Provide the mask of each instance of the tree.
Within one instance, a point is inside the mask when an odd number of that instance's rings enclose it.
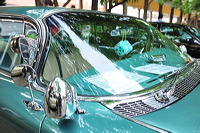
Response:
[[[191,10],[196,11],[197,15],[200,16],[200,4],[199,0],[193,0],[193,2],[191,2]]]
[[[123,5],[123,14],[127,15],[128,6],[128,2],[125,2]]]
[[[103,3],[108,3],[109,5],[108,9],[106,9],[107,12],[111,12],[111,10],[115,7],[119,5],[124,4],[130,0],[121,0],[119,3],[118,0],[113,0],[115,1],[111,0],[100,0],[101,5],[105,4]],[[134,0],[132,1],[136,1],[138,0]]]
[[[35,5],[38,6],[53,6],[55,4],[50,0],[35,0]],[[58,0],[56,0],[56,1],[57,1]]]
[[[55,7],[59,6],[58,3],[58,1],[57,0],[53,0],[54,5]]]
[[[92,3],[91,10],[98,10],[98,0],[92,0]]]
[[[171,7],[170,16],[170,23],[172,23],[174,14],[174,7]]]
[[[143,17],[145,21],[147,18],[147,13],[149,5],[149,1],[148,0],[144,0],[144,13]]]
[[[5,6],[6,5],[5,0],[0,0],[0,6]]]
[[[200,16],[200,5],[199,0],[193,0],[192,2],[190,1],[191,8],[189,9],[191,10],[195,12],[196,12],[196,17],[195,15],[194,23],[192,23],[196,26],[198,26],[198,16]]]
[[[181,23],[182,22],[183,12],[182,5],[183,7],[183,2],[182,1],[184,0],[172,0],[172,7],[173,7],[180,10],[180,15],[178,21],[178,23]]]
[[[163,14],[163,10],[162,12],[163,8],[163,4],[167,2],[167,0],[158,0],[159,8],[158,12],[159,14]]]
[[[63,7],[66,7],[69,3],[71,0],[68,0],[64,3]]]
[[[83,0],[79,0],[79,8],[82,9],[83,9]]]
[[[40,1],[42,0],[35,0],[35,5],[38,6],[43,6],[42,2]]]
[[[193,22],[194,20],[193,24],[197,26],[198,15],[200,15],[200,5],[199,0],[172,0],[172,6],[175,8],[180,10],[181,11],[180,16],[179,24],[180,22],[181,24],[183,14],[188,14],[188,24],[191,24],[190,19],[192,13],[194,12],[196,13],[196,17],[194,17]]]

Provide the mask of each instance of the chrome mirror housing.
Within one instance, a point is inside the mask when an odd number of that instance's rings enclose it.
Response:
[[[14,83],[20,86],[24,86],[23,87],[29,84],[29,79],[32,78],[30,79],[35,80],[36,76],[36,74],[33,68],[27,65],[23,64],[19,65],[16,66],[16,68],[15,66],[11,72],[11,78],[12,78]]]
[[[44,109],[47,116],[51,118],[55,118],[57,119],[65,117],[68,118],[72,117],[72,115],[76,112],[77,108],[77,93],[75,89],[65,80],[61,78],[57,77],[59,78],[55,78],[52,82],[51,81],[46,91],[44,99]]]
[[[20,36],[16,36],[12,38],[10,42],[10,46],[11,50],[15,52],[16,53],[21,53],[21,55],[24,61],[31,66],[33,65],[35,58],[38,45],[37,40],[35,39],[33,39],[29,37],[25,37],[22,35],[18,35]]]
[[[16,53],[20,53],[19,39],[20,38],[26,37],[23,35],[17,35],[13,37],[12,37],[9,43],[11,50]]]

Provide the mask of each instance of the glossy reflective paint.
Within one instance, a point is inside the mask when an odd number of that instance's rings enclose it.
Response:
[[[130,121],[115,114],[99,103],[93,102],[80,102],[80,104],[81,108],[85,109],[87,113],[83,114],[76,114],[73,119],[51,119],[47,117],[46,117],[42,130],[44,132],[49,132],[49,130],[56,132],[60,132],[79,133],[85,133],[92,132],[96,133],[100,132],[109,133],[114,133],[118,132],[122,133],[150,133],[155,132],[151,130],[135,123]]]
[[[1,130],[3,126],[5,132],[40,132],[47,133],[51,132],[66,133],[83,133],[92,132],[96,133],[100,132],[117,133],[115,132],[136,133],[150,133],[154,131],[143,126],[135,123],[116,114],[98,102],[92,102],[80,101],[80,105],[81,109],[87,110],[85,114],[75,114],[72,119],[53,119],[45,116],[45,118],[40,131],[40,125],[44,116],[44,112],[33,111],[29,109],[24,105],[23,100],[31,100],[30,97],[29,90],[24,87],[20,87],[14,84],[11,79],[4,76],[0,75],[0,115],[1,123],[0,124]],[[200,103],[199,97],[200,91],[200,85],[187,96],[182,99],[176,103],[169,106],[158,111],[134,118],[156,127],[172,132],[188,133],[193,132],[200,132],[200,117],[199,113],[200,111],[199,107]],[[45,13],[47,13],[51,8],[42,7],[38,7],[30,9],[27,7],[19,10],[19,6],[15,8],[1,8],[0,11],[2,13],[15,13],[23,15],[27,15],[32,17],[36,19],[40,17]],[[33,90],[34,97],[37,102],[43,105],[44,94]],[[87,84],[83,92],[83,94],[87,93]],[[175,61],[175,56],[171,56],[169,59]],[[182,63],[185,64],[185,60],[181,60]],[[77,82],[73,82],[74,84],[77,84]],[[159,50],[162,54],[164,53]]]
[[[14,132],[38,132],[40,124],[41,121],[44,114],[44,112],[33,111],[29,109],[24,105],[23,100],[30,100],[29,90],[26,88],[20,87],[14,84],[11,79],[8,78],[1,75],[0,76],[0,92],[1,90],[0,97],[0,116],[2,121],[6,123],[0,123],[1,130],[3,128],[4,132],[9,132],[14,130]],[[35,100],[41,103],[42,101],[37,99],[42,99],[44,94],[34,91]],[[3,117],[4,120],[2,120]]]
[[[172,105],[158,111],[145,115],[137,117],[135,118],[137,119],[160,128],[164,129],[173,133],[192,133],[192,132],[196,133],[200,133],[200,89],[200,85],[198,85],[192,92],[183,98],[179,101]]]
[[[35,8],[31,7],[1,7],[0,9],[0,13],[10,14],[14,14],[23,15],[29,16],[35,19],[37,19],[44,15],[44,14],[48,14],[46,13],[59,10],[63,9],[61,8],[57,8],[53,7],[55,8],[49,7],[33,7]],[[71,10],[72,9],[67,9],[67,10]],[[66,10],[66,8],[63,8],[64,9]]]
[[[43,127],[42,128],[42,132],[55,132],[64,133],[68,132],[72,133],[77,132],[123,132],[146,132],[150,133],[154,131],[132,122],[121,117],[115,114],[105,107],[99,103],[91,102],[80,102],[81,108],[86,110],[86,114],[76,114],[73,119],[52,119],[48,117],[45,118]],[[29,109],[24,105],[23,100],[30,100],[29,90],[26,88],[20,87],[16,85],[8,78],[1,76],[0,79],[0,87],[1,91],[0,96],[0,101],[5,101],[0,103],[1,121],[3,116],[6,117],[4,121],[6,126],[3,126],[3,128],[5,127],[4,131],[8,131],[25,132],[39,132],[39,127],[41,123],[44,116],[44,112],[33,111]],[[33,91],[36,101],[43,105],[43,94],[35,91]],[[9,128],[7,127],[9,122]],[[2,127],[2,123],[1,126]]]
[[[22,7],[22,8],[20,7],[5,7],[7,8],[1,7],[0,9],[0,13],[4,13],[9,14],[7,13],[13,14],[13,13],[21,15],[26,15],[32,17],[36,19],[46,12],[50,9],[52,8],[47,8],[43,7],[41,8],[42,7],[37,7],[33,9],[30,7]],[[20,10],[18,9],[20,8]]]

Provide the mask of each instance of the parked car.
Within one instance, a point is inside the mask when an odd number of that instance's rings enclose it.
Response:
[[[188,25],[188,27],[192,33],[193,32],[196,36],[200,37],[200,29],[195,26],[191,25]]]
[[[173,42],[179,46],[182,45],[184,45],[187,49],[188,54],[195,58],[200,58],[200,31],[197,27],[189,25],[181,24],[172,23],[158,22],[152,22],[150,23],[154,26],[169,39]]]
[[[59,133],[100,132],[134,132],[138,133],[169,132],[183,133],[200,132],[200,97],[200,68],[199,61],[194,59],[170,41],[154,27],[141,19],[123,15],[100,12],[61,8],[42,7],[0,7],[0,25],[1,29],[0,50],[0,125],[1,131],[8,132],[41,132],[46,133],[55,132]]]

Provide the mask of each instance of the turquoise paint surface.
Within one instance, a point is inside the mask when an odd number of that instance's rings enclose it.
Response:
[[[37,111],[33,111],[27,108],[23,102],[23,100],[32,100],[30,99],[29,90],[26,88],[20,87],[11,82],[11,79],[5,77],[1,75],[0,76],[0,111],[2,116],[6,116],[7,119],[13,123],[8,123],[11,124],[16,125],[19,129],[24,131],[27,132],[27,131],[34,132],[38,132],[40,124],[41,121],[44,114],[44,112]],[[44,102],[42,100],[43,94],[35,91],[33,91],[35,99],[35,101],[37,101],[40,103]],[[11,128],[13,127],[8,127]]]
[[[198,85],[192,92],[177,102],[165,108],[155,112],[141,116],[135,118],[142,121],[169,131],[175,133],[200,133],[200,85]]]
[[[49,132],[48,129],[57,132],[63,132],[68,133],[66,132],[73,133],[87,133],[91,132],[98,133],[151,133],[156,132],[149,129],[130,121],[119,116],[115,114],[100,104],[95,102],[80,102],[80,104],[81,108],[86,110],[86,114],[75,114],[73,119],[53,119],[46,117],[43,127],[43,132]]]
[[[105,107],[98,103],[94,102],[80,102],[80,107],[86,110],[86,114],[75,114],[73,119],[54,119],[47,117],[45,119],[44,124],[42,128],[42,132],[59,132],[64,133],[68,132],[73,133],[78,133],[83,132],[81,133],[94,132],[124,132],[139,133],[144,132],[153,133],[153,131],[140,125],[134,123],[115,114]],[[18,128],[27,132],[38,132],[40,124],[44,115],[44,111],[33,111],[29,109],[24,105],[23,100],[30,100],[29,89],[15,85],[10,79],[0,75],[0,91],[1,89],[0,98],[0,103],[0,107],[1,115],[6,115],[9,120],[11,120],[14,125],[18,126]],[[43,94],[39,92],[33,91],[34,96],[35,100],[43,105]]]
[[[86,109],[86,114],[76,115],[75,114],[74,119],[53,119],[46,117],[43,127],[43,132],[71,132],[69,133],[78,132],[114,132],[149,133],[153,131],[134,123],[119,116],[115,114],[105,107],[98,103],[92,102],[80,102],[81,108]],[[188,133],[195,132],[200,132],[200,101],[199,97],[200,93],[200,86],[198,86],[197,89],[193,90],[190,94],[176,103],[161,110],[145,115],[137,117],[135,118],[137,119],[172,132]],[[1,115],[7,115],[7,119],[8,118],[13,121],[14,124],[27,131],[29,130],[34,132],[38,132],[40,123],[44,115],[44,112],[33,111],[29,109],[23,104],[23,100],[30,100],[29,90],[26,88],[18,86],[10,82],[12,80],[1,75],[0,76],[0,91],[1,89],[0,98],[0,107]],[[31,16],[36,19],[42,15],[47,12],[52,8],[37,7],[33,9],[27,7],[25,8],[21,8],[17,7],[13,9],[9,8],[4,8],[0,8],[0,13],[14,13]],[[33,91],[34,97],[39,103],[43,104],[43,94],[35,91]]]
[[[49,7],[25,7],[21,6],[23,7],[1,7],[0,9],[0,13],[12,14],[25,15],[32,17],[35,19],[39,18],[40,17],[44,14],[50,11],[51,9],[51,11],[55,11],[59,9],[55,8]],[[58,8],[61,9],[63,8]]]
[[[0,7],[0,15],[1,13],[10,14],[21,15],[25,15],[31,17],[35,19],[37,19],[41,17],[45,14],[48,14],[48,12],[61,11],[61,10],[70,11],[76,10],[77,12],[77,9],[70,8],[54,7],[37,6],[28,7],[26,6],[8,7],[2,7],[4,6]],[[83,11],[82,9],[81,11]]]

